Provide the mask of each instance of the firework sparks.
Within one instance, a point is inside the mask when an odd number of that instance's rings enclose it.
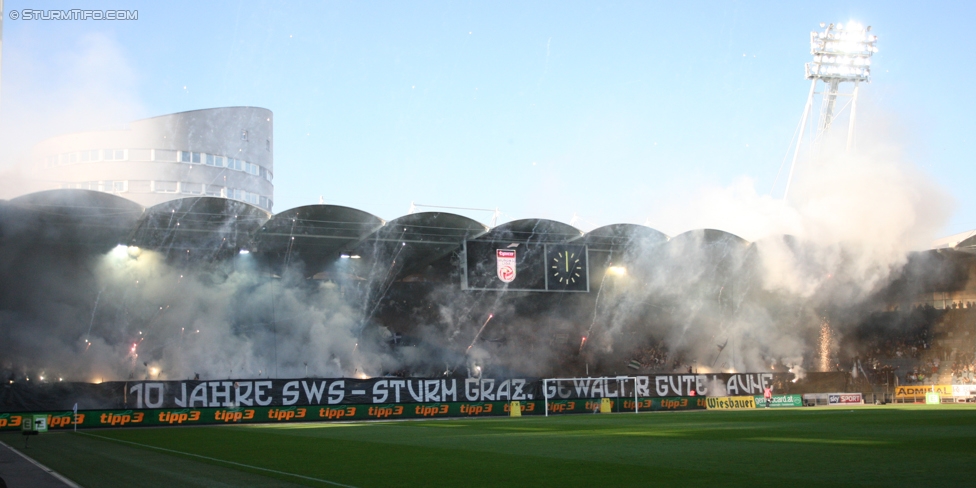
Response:
[[[489,314],[489,316],[479,330],[475,336],[472,342],[466,350],[466,354],[472,348],[478,339],[488,323],[493,317],[493,314]]]
[[[818,349],[820,370],[825,372],[830,370],[830,358],[833,341],[834,343],[833,332],[826,318],[823,318],[820,330],[819,344]]]

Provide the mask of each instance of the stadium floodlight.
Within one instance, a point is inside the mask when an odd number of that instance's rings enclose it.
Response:
[[[860,82],[870,81],[870,58],[876,51],[877,36],[870,34],[870,25],[866,28],[856,23],[848,23],[845,29],[843,24],[831,25],[822,32],[811,32],[811,52],[814,61],[806,64],[806,78],[812,80],[819,79],[831,84],[843,81]]]
[[[611,266],[607,268],[607,274],[618,276],[625,276],[627,273],[627,269],[622,266]]]
[[[861,82],[870,83],[871,75],[871,58],[877,51],[877,36],[871,33],[871,26],[865,27],[855,21],[846,24],[820,24],[824,31],[810,33],[810,50],[813,60],[805,64],[806,79],[811,80],[811,85],[798,132],[798,137],[783,198],[787,198],[794,170],[801,147],[807,120],[810,114],[818,80],[824,84],[818,127],[814,142],[818,141],[829,131],[835,117],[835,108],[837,97],[843,95],[851,97],[849,123],[846,149],[851,150],[853,144],[859,86]],[[839,92],[840,84],[845,82],[855,83],[852,92],[843,94]]]

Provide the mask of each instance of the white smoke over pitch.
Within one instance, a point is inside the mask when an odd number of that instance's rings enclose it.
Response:
[[[490,362],[530,374],[549,374],[573,350],[582,362],[624,364],[633,345],[652,337],[669,346],[669,363],[719,369],[767,370],[773,363],[798,364],[812,352],[811,332],[818,330],[826,308],[875,307],[871,297],[897,277],[910,252],[925,248],[950,213],[947,198],[880,133],[862,132],[857,152],[848,153],[829,144],[798,168],[788,203],[761,193],[750,178],[741,178],[724,188],[706,187],[676,197],[648,221],[673,236],[687,229],[717,228],[749,239],[753,256],[718,245],[711,251],[701,237],[670,245],[664,255],[659,247],[636,253],[631,276],[646,271],[644,280],[611,279],[591,309],[572,317],[546,316],[538,311],[521,317],[513,300],[469,296],[447,285],[428,295],[440,311],[440,321],[414,320],[423,345],[391,348],[389,331],[369,320],[363,295],[346,284],[306,281],[296,269],[273,278],[259,269],[234,265],[192,269],[170,266],[153,253],[46,262],[20,273],[7,261],[7,287],[22,287],[21,306],[0,311],[0,368],[56,372],[66,378],[79,380],[139,378],[298,376],[332,376],[381,373],[403,369],[426,375],[459,368],[472,370]],[[18,173],[32,143],[54,134],[103,127],[144,116],[134,89],[137,80],[114,41],[95,34],[59,59],[41,64],[7,46],[0,159],[7,173],[0,176],[0,197],[8,198],[31,190]],[[489,312],[497,315],[468,355],[462,354]],[[738,281],[715,278],[730,270],[750,269],[748,279]],[[34,83],[45,78],[59,79],[57,84]],[[592,335],[584,348],[579,335]]]

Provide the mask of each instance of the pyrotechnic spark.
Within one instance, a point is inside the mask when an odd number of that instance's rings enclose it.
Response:
[[[478,339],[485,328],[488,322],[493,318],[493,314],[489,314],[489,316],[479,330],[475,336],[472,342],[468,347],[466,350],[466,354],[471,349]]]
[[[818,350],[819,354],[820,370],[824,372],[829,371],[830,367],[830,355],[833,339],[833,333],[826,318],[823,318],[821,326]]]
[[[96,298],[93,307],[90,320],[89,328],[86,334],[86,344],[90,338],[90,335],[94,320],[95,315],[101,295],[105,288],[101,289],[96,296]],[[87,345],[86,348],[87,351]]]

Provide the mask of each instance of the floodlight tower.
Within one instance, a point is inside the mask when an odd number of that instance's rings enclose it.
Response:
[[[811,145],[820,142],[825,134],[829,132],[835,117],[840,111],[836,110],[836,103],[838,96],[850,96],[850,112],[846,148],[850,150],[854,142],[854,133],[858,92],[860,82],[870,82],[870,68],[872,55],[878,50],[876,46],[877,36],[871,34],[871,26],[864,27],[854,21],[846,24],[819,24],[825,30],[821,32],[811,32],[810,37],[811,52],[814,61],[805,64],[806,78],[812,82],[801,121],[797,142],[783,199],[787,198],[795,166],[799,155],[807,120],[811,111],[818,81],[823,82],[822,99],[816,135],[812,138]],[[852,92],[842,93],[839,86],[845,82],[850,82],[854,84]]]

